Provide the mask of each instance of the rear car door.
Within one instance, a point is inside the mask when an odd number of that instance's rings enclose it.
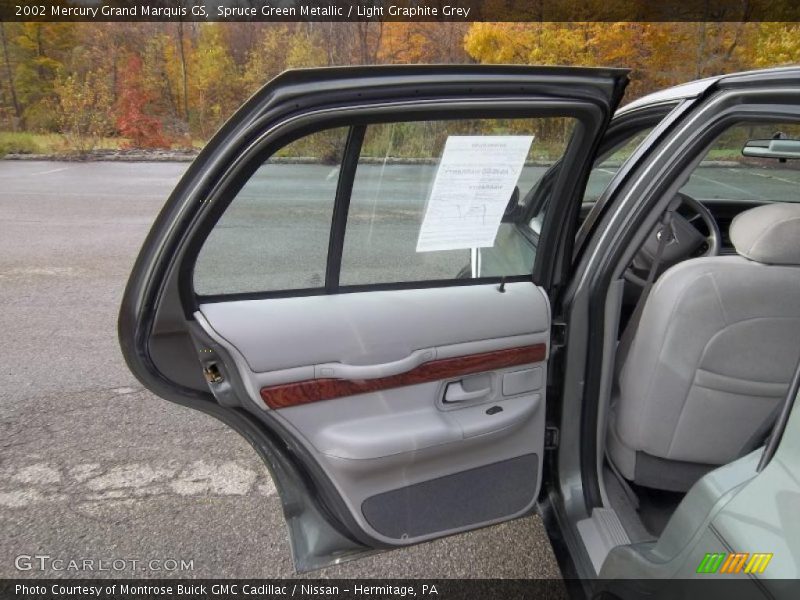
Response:
[[[288,72],[266,85],[219,131],[188,170],[156,220],[130,276],[119,318],[120,342],[129,367],[147,388],[164,398],[219,417],[250,441],[268,466],[283,501],[297,570],[308,570],[370,549],[402,546],[514,518],[533,510],[542,480],[552,299],[567,275],[581,197],[596,148],[628,80],[625,70],[460,66],[325,69]],[[533,229],[522,202],[555,160],[566,165],[550,187],[549,209]],[[472,269],[478,247],[485,267]]]

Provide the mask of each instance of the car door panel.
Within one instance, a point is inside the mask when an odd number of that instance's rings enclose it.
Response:
[[[507,283],[501,293],[498,284],[437,288],[201,304],[197,321],[233,356],[253,406],[268,412],[301,441],[339,490],[354,518],[370,535],[389,543],[412,543],[434,536],[510,517],[530,509],[539,490],[543,441],[546,363],[549,340],[549,305],[544,291],[529,282]],[[493,483],[485,494],[476,493],[476,479]],[[320,344],[320,339],[336,339],[336,344]]]
[[[564,275],[580,196],[594,152],[628,79],[626,70],[468,66],[316,69],[284,74],[256,94],[214,137],[179,183],[145,242],[126,289],[119,322],[121,348],[132,371],[150,389],[165,398],[219,417],[252,442],[273,474],[289,525],[296,568],[316,568],[361,550],[405,545],[519,516],[533,509],[542,480],[551,314],[548,292]],[[407,206],[394,207],[409,254],[388,259],[385,279],[382,265],[370,260],[345,273],[340,287],[350,199],[366,129],[375,124],[409,121],[482,120],[493,123],[524,118],[570,119],[571,134],[562,159],[569,166],[553,185],[556,201],[546,215],[529,270],[464,281],[458,268],[437,279],[423,273],[420,282],[389,272],[393,262],[406,267],[440,264],[414,253],[413,214]],[[195,268],[202,245],[246,182],[278,151],[296,140],[335,128],[349,132],[331,176],[330,230],[313,271],[274,286],[257,268],[273,255],[241,252],[237,263],[212,262],[212,274],[238,273],[240,286],[210,285],[213,295],[203,296],[195,290]],[[269,216],[255,213],[233,224],[251,229],[218,238],[225,244],[246,244],[265,238],[254,229]],[[314,227],[300,227],[294,241],[305,235],[328,234],[316,209]],[[367,219],[375,212],[363,187],[356,219]],[[284,215],[306,215],[305,208],[284,201]],[[352,239],[360,249],[373,230],[361,229]],[[390,235],[395,229],[383,226],[377,235]]]
[[[361,367],[404,360],[414,352],[423,349],[475,341],[547,333],[549,325],[549,309],[542,291],[530,282],[511,282],[499,293],[498,284],[381,291],[315,296],[222,302],[202,304],[199,309],[214,329],[238,349],[254,372],[264,372],[331,363]],[[319,340],[335,340],[335,344],[322,344]],[[376,372],[375,377],[393,374],[388,372]],[[402,367],[399,372],[410,370]]]
[[[432,383],[399,389],[389,398],[369,394],[361,396],[328,401],[314,410],[306,406],[278,410],[277,417],[296,433],[339,488],[355,518],[370,533],[383,541],[395,543],[414,543],[435,534],[452,533],[463,528],[487,524],[499,518],[511,518],[533,506],[540,482],[544,419],[544,406],[541,393],[526,394],[513,398],[497,398],[477,406],[461,408],[446,413],[431,407],[441,386]],[[474,480],[468,473],[481,466],[487,480],[504,479],[503,473],[509,468],[518,469],[521,457],[526,467],[523,476],[514,475],[502,489],[514,482],[513,492],[507,497],[495,486],[488,495],[478,498]],[[427,492],[437,491],[438,501],[430,504],[408,501],[390,510],[380,510],[383,503],[394,505],[398,497],[415,496],[409,488],[425,483]],[[369,523],[369,513],[376,511],[393,515],[402,523],[418,522],[394,537],[384,532],[395,530],[385,521]],[[462,515],[457,526],[451,521],[439,523],[436,517],[443,508]],[[498,406],[505,410],[497,415],[511,415],[505,421],[495,424],[487,409]],[[482,435],[464,436],[463,422],[486,431]],[[333,425],[329,424],[332,415],[337,415]],[[390,408],[393,414],[380,414]],[[502,506],[515,507],[505,512]]]

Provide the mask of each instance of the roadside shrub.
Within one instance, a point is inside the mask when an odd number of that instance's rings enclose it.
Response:
[[[163,123],[160,118],[152,114],[153,93],[145,84],[142,72],[142,61],[138,56],[132,55],[127,62],[120,83],[119,97],[116,108],[116,125],[120,134],[129,140],[124,147],[133,148],[167,148],[171,146],[171,141],[165,133]]]
[[[94,150],[102,137],[108,132],[109,126],[106,116],[111,100],[111,91],[103,74],[90,71],[80,75],[76,74],[61,77],[56,81],[55,88],[58,95],[60,112],[60,129],[68,149],[79,154],[85,154]]]

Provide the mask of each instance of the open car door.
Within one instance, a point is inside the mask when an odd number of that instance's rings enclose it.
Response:
[[[628,81],[625,70],[474,66],[414,66],[307,70],[284,73],[251,98],[211,140],[177,186],[147,237],[126,289],[119,321],[120,342],[130,370],[156,395],[220,418],[252,443],[269,468],[284,505],[297,570],[312,569],[368,549],[403,546],[519,517],[533,510],[542,480],[552,295],[566,276],[582,191],[597,146]],[[564,162],[545,215],[537,215],[534,229],[521,201],[555,159]],[[478,276],[469,266],[478,247],[485,262]]]

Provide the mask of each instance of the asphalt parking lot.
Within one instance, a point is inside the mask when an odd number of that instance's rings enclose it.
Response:
[[[0,392],[0,577],[99,576],[293,577],[289,546],[278,499],[267,472],[245,441],[209,417],[172,405],[144,391],[125,366],[116,341],[116,312],[130,268],[149,226],[187,163],[63,163],[0,161],[0,316],[2,371],[7,379]],[[536,516],[400,551],[385,553],[309,574],[318,577],[556,577],[560,576],[540,519]],[[138,560],[139,569],[97,573],[54,570],[54,559],[69,559]],[[20,555],[51,557],[18,563],[33,568],[19,572],[14,565]],[[172,561],[192,561],[190,571],[167,571]],[[140,562],[153,560],[156,570],[143,569]]]

